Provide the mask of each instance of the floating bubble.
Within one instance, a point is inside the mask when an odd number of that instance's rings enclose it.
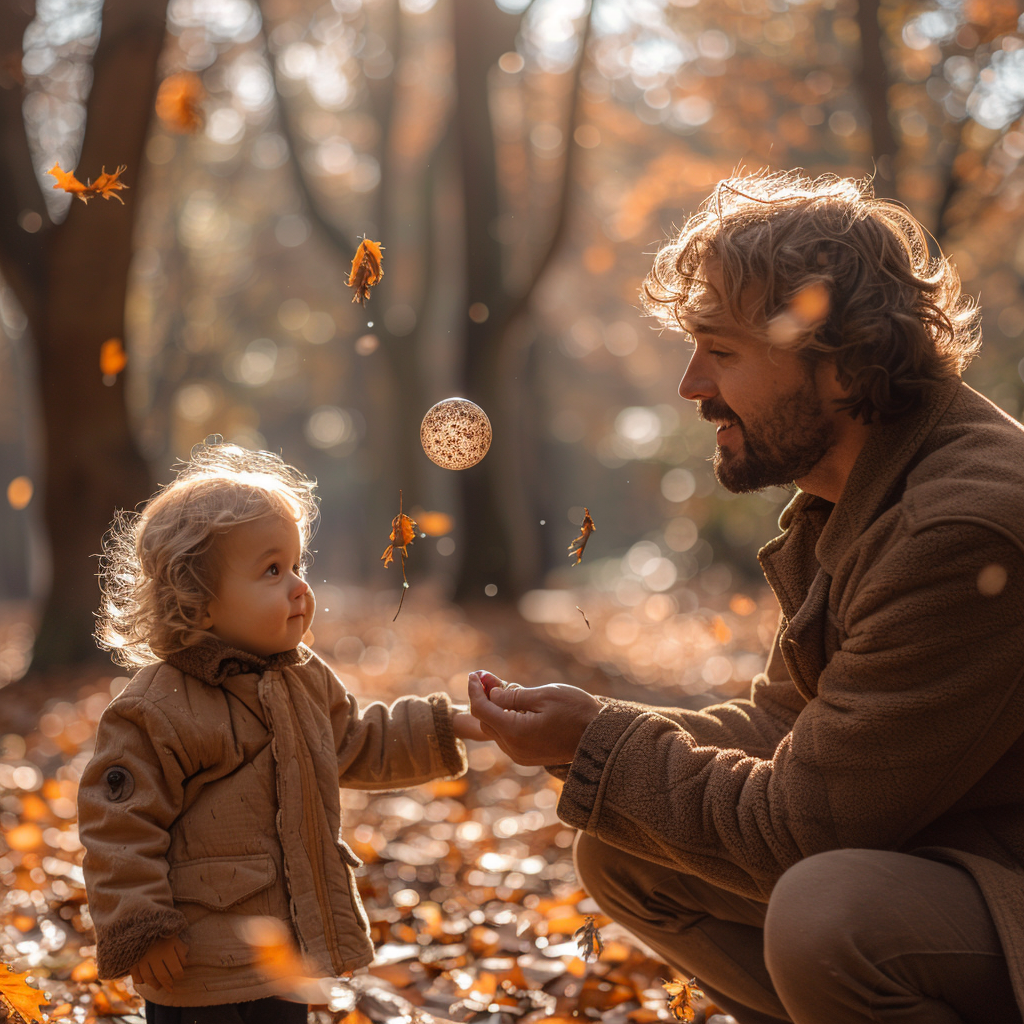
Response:
[[[460,398],[450,398],[436,404],[428,410],[421,424],[421,443],[426,454],[434,463],[446,469],[459,470],[468,468],[478,463],[486,454],[489,449],[492,437],[491,424],[485,412],[473,402]]]

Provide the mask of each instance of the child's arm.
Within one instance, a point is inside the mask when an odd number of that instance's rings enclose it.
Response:
[[[170,842],[168,830],[182,810],[182,781],[192,769],[180,762],[182,744],[163,712],[145,698],[121,697],[108,707],[99,724],[94,757],[85,769],[79,789],[79,833],[86,853],[83,865],[90,909],[97,937],[97,965],[100,978],[117,978],[129,973],[140,962],[155,941],[179,935],[188,926],[183,914],[174,908],[166,857]]]
[[[436,778],[460,776],[468,767],[462,738],[477,738],[475,727],[469,724],[465,706],[454,705],[447,694],[437,692],[426,697],[410,696],[401,697],[388,706],[378,701],[361,707],[329,668],[321,662],[328,697],[341,785],[364,789],[395,789],[418,785]]]

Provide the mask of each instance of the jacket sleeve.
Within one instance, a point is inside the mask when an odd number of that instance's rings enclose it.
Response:
[[[753,756],[771,758],[778,744],[792,729],[798,715],[807,703],[790,678],[779,648],[780,624],[765,671],[757,675],[751,685],[751,694],[749,698],[731,700],[699,710],[676,708],[659,708],[631,702],[620,702],[605,698],[598,698],[606,706],[630,707],[661,715],[689,734],[696,745],[740,750]],[[565,780],[570,770],[570,764],[547,766],[547,770],[556,777]]]
[[[1013,541],[983,526],[952,522],[898,538],[863,576],[842,617],[843,642],[818,679],[818,689],[770,757],[705,742],[714,733],[691,731],[658,710],[612,702],[589,725],[571,767],[558,807],[562,819],[610,844],[754,898],[767,898],[777,878],[793,863],[816,852],[845,847],[897,849],[956,802],[1017,740],[1024,711],[1024,555]],[[995,596],[979,590],[979,576],[994,567],[1005,573],[1005,584]]]
[[[330,691],[330,713],[338,761],[340,783],[343,787],[372,790],[398,789],[416,785],[441,777],[448,778],[462,775],[467,769],[465,745],[455,737],[452,724],[454,709],[448,694],[436,693],[425,697],[407,696],[399,698],[389,706],[379,701],[362,707],[325,665]]]
[[[182,782],[188,772],[182,761],[182,745],[166,716],[148,699],[123,696],[110,704],[99,722],[94,756],[86,767],[79,788],[78,807],[80,839],[86,851],[83,865],[89,906],[96,933],[98,974],[102,978],[116,978],[128,973],[155,940],[182,932],[187,925],[183,914],[174,908],[168,877],[169,828],[182,809]]]

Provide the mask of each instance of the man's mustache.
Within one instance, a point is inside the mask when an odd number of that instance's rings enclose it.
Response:
[[[697,412],[700,419],[710,422],[727,420],[739,423],[739,419],[727,404],[718,397],[706,400],[697,400]]]

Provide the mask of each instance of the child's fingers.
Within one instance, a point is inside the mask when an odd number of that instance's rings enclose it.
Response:
[[[165,961],[161,959],[153,965],[154,974],[160,984],[158,987],[162,987],[169,990],[173,987],[174,979],[170,969]]]

